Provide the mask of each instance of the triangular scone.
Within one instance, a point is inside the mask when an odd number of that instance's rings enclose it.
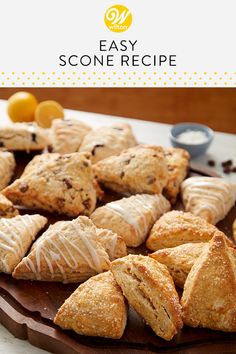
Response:
[[[106,158],[110,156],[119,155],[122,151],[126,149],[134,146],[137,144],[130,125],[123,123],[117,123],[110,126],[103,126],[95,129],[89,132],[84,138],[80,147],[79,151],[84,152],[84,151],[92,153],[92,162],[95,163]]]
[[[167,166],[162,147],[147,145],[139,145],[124,151],[118,156],[112,156],[101,161],[94,165],[95,174],[99,181],[106,187],[120,193],[127,195],[140,193],[157,194],[161,193],[168,181],[168,173]]]
[[[44,154],[35,156],[32,160],[26,167],[21,177],[13,182],[13,183],[1,192],[14,203],[26,206],[31,209],[40,209],[76,217],[80,214],[88,215],[94,210],[96,203],[96,191],[91,163],[89,154],[85,153],[75,153],[62,155],[56,153],[52,154]]]
[[[127,299],[129,303],[152,328],[155,333],[166,340],[171,340],[176,333],[182,328],[181,309],[178,296],[172,279],[167,269],[167,267],[151,258],[139,255],[130,255],[111,262],[111,270],[124,295]]]
[[[173,205],[175,203],[179,192],[181,183],[185,178],[188,172],[189,166],[190,155],[186,150],[178,148],[163,148],[167,164],[168,170],[168,182],[164,189],[163,193],[170,201]]]
[[[101,243],[97,241],[96,229],[91,220],[86,217],[81,216],[71,221],[60,221],[50,226],[40,238],[36,241],[27,257],[25,257],[15,269],[12,277],[19,279],[24,279],[50,281],[60,281],[66,283],[83,281],[96,274],[108,270],[110,266],[109,256],[103,247]]]
[[[185,283],[181,303],[183,307],[183,319],[185,324],[194,327],[203,327],[215,330],[227,331],[232,332],[236,331],[236,249],[227,246],[225,238],[221,233],[216,234],[204,249],[200,256],[194,264],[189,274]]]
[[[8,273],[12,273],[17,264],[22,260],[39,231],[45,226],[47,222],[47,218],[37,214],[33,215],[29,215],[17,216],[9,219],[3,218],[0,219],[0,272]]]
[[[6,151],[0,151],[0,190],[1,190],[7,186],[11,180],[14,172],[15,166],[16,165],[13,153]],[[1,141],[0,142],[0,147],[1,145]]]
[[[52,151],[62,154],[77,152],[84,137],[92,129],[88,125],[76,119],[70,119],[66,120],[58,119],[54,119],[52,123],[51,132],[51,143]]]
[[[236,184],[231,183],[221,178],[205,177],[190,177],[183,182],[181,186],[181,190],[182,198],[184,205],[186,211],[189,211],[194,214],[201,217],[210,223],[214,225],[225,217],[233,206],[236,200]]]
[[[156,222],[151,230],[148,238],[146,244],[148,248],[154,251],[159,249],[166,248],[175,247],[185,243],[200,242],[206,242],[210,240],[218,229],[214,226],[210,224],[203,219],[190,213],[174,210],[165,214],[158,220]]]
[[[110,230],[98,228],[96,228],[97,239],[102,245],[108,254],[111,261],[116,260],[114,259],[120,258],[127,255],[127,249],[126,244],[123,239],[122,237]]]
[[[0,218],[2,217],[6,218],[10,218],[18,215],[19,213],[17,209],[14,206],[11,201],[6,198],[5,196],[0,193]]]
[[[127,320],[127,311],[124,297],[111,272],[109,271],[104,273],[94,276],[78,287],[59,309],[54,319],[54,323],[55,323],[64,329],[71,329],[79,334],[89,336],[96,336],[117,339],[121,338],[124,332]]]
[[[204,247],[208,243],[187,243],[176,247],[170,248],[161,249],[149,255],[150,257],[163,264],[166,265],[176,285],[183,288],[184,284],[189,273],[193,265],[202,252]]]
[[[127,246],[136,247],[144,242],[150,229],[154,223],[161,215],[170,210],[170,202],[162,195],[137,194],[137,195],[111,202],[103,206],[96,209],[91,215],[92,220],[97,227],[109,229],[122,236]]]
[[[47,147],[49,142],[48,135],[48,130],[41,128],[36,124],[32,123],[16,123],[6,126],[0,126],[0,146],[5,148],[11,151],[25,151],[42,150]]]

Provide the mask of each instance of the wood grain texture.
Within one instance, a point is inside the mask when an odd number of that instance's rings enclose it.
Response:
[[[66,108],[76,109],[84,111],[114,115],[166,123],[174,124],[185,121],[197,122],[209,125],[212,129],[236,134],[236,126],[235,122],[236,110],[236,89],[232,88],[164,88],[160,89],[144,88],[53,88],[24,88],[21,89],[33,92],[39,100],[54,99],[58,101]],[[19,90],[15,88],[0,88],[0,98],[6,99],[13,93]]]

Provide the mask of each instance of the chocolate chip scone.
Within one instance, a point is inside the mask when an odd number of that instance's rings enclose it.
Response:
[[[14,171],[16,163],[15,162],[14,156],[11,152],[5,151],[0,151],[0,190],[4,189],[9,183],[11,181]]]
[[[18,215],[19,213],[17,209],[13,206],[12,202],[5,197],[5,196],[0,193],[0,219],[1,217],[6,218],[10,218]]]
[[[123,124],[115,124],[111,126],[106,126],[95,129],[88,133],[85,137],[80,147],[80,151],[86,151],[91,152],[92,156],[92,162],[95,163],[108,157],[115,155],[119,155],[122,151],[126,149],[134,146],[137,144],[131,128],[129,124]]]
[[[179,192],[182,181],[184,180],[188,173],[190,156],[186,150],[178,148],[163,148],[167,164],[169,177],[168,182],[164,189],[163,193],[170,201],[173,205],[175,203]]]
[[[106,187],[124,195],[143,193],[152,194],[160,194],[168,181],[168,173],[167,166],[162,147],[147,145],[139,145],[124,151],[118,156],[113,156],[98,162],[94,167],[95,174],[99,182]]]
[[[78,151],[82,141],[85,136],[91,129],[88,125],[78,120],[74,119],[65,120],[59,119],[55,119],[52,124],[51,131],[51,146],[53,152],[57,152],[63,154],[76,152]]]
[[[0,146],[5,148],[11,151],[25,151],[38,150],[42,150],[47,147],[48,143],[48,133],[46,129],[43,129],[32,123],[16,123],[14,124],[0,127]]]
[[[31,209],[40,209],[67,215],[72,217],[76,217],[80,214],[90,215],[94,209],[96,204],[96,188],[89,153],[75,153],[62,155],[55,153],[51,154],[36,155],[33,159],[26,167],[20,179],[15,180],[11,185],[4,189],[3,194],[9,199],[16,204],[22,205]]]

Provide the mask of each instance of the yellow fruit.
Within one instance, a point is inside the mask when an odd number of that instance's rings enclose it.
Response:
[[[44,101],[38,104],[38,105],[35,112],[35,120],[38,124],[40,126],[44,128],[50,128],[52,123],[52,120],[55,119],[59,118],[63,119],[64,117],[64,112],[63,108],[58,102],[50,100],[46,101]]]
[[[12,95],[8,100],[8,105],[7,109],[9,117],[10,117],[13,122],[30,122],[34,120],[34,114],[38,103],[36,99],[31,93],[21,91],[23,92],[18,92]]]

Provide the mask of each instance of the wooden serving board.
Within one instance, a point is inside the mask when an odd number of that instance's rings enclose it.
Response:
[[[0,322],[16,337],[22,339],[26,339],[35,346],[56,354],[71,354],[118,353],[173,353],[189,354],[202,353],[236,353],[236,337],[235,333],[227,333],[202,329],[194,329],[186,326],[176,335],[172,341],[167,342],[156,336],[149,326],[145,325],[142,319],[130,307],[128,317],[128,323],[123,336],[120,340],[115,340],[100,338],[80,336],[71,331],[63,331],[57,326],[53,324],[53,319],[58,309],[67,297],[77,288],[78,284],[65,284],[49,282],[35,282],[19,280],[15,280],[11,276],[2,274],[0,277]],[[236,218],[236,208],[235,206],[223,221],[216,225],[231,238],[232,221]],[[16,178],[20,175],[27,162],[32,158],[32,155],[24,155],[20,154],[16,155],[17,163]],[[192,166],[190,173],[192,175],[200,175],[215,176],[215,174],[205,168],[199,168],[199,166]],[[143,245],[135,249],[130,249],[130,253],[136,253],[147,254],[148,250]],[[60,217],[42,213],[48,218],[50,223],[57,221]],[[181,201],[175,205],[175,209],[182,209]],[[116,199],[117,196],[108,195],[106,200]],[[22,213],[27,212],[22,209]]]

